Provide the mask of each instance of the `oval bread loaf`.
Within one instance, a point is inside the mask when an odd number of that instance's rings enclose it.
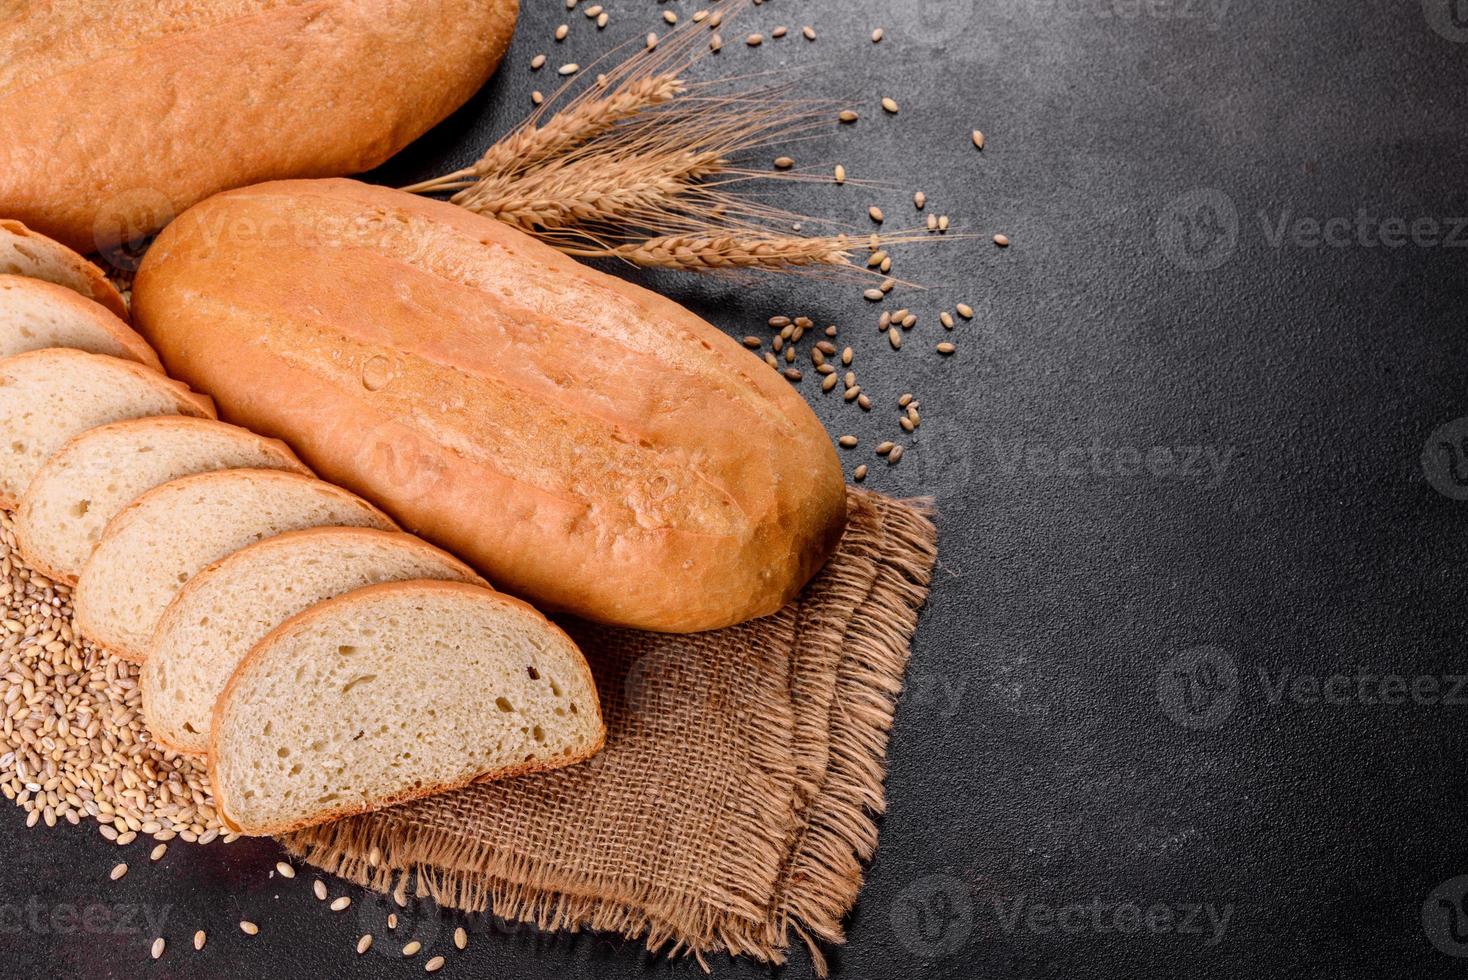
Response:
[[[392,521],[365,501],[340,488],[299,473],[261,469],[236,469],[196,474],[166,483],[147,492],[114,517],[80,575],[74,596],[75,620],[80,633],[125,659],[142,663],[158,622],[170,602],[193,576],[215,561],[255,542],[287,531],[320,526],[363,526],[395,530]]]
[[[246,835],[274,834],[487,780],[566,766],[596,754],[605,738],[594,681],[580,651],[564,633],[528,605],[490,590],[460,583],[412,582],[371,586],[313,606],[266,636],[236,669],[215,707],[208,756],[214,797],[224,824]]]
[[[130,326],[105,307],[63,286],[39,279],[16,275],[0,274],[0,357],[53,347],[65,347],[127,359],[161,372],[161,365],[155,352]]]
[[[213,418],[212,402],[157,372],[130,361],[63,348],[49,348],[0,359],[0,430],[6,436],[0,456],[0,506],[12,509],[44,462],[70,438],[86,430],[115,421],[157,415],[183,415]]]
[[[20,221],[0,218],[0,273],[24,276],[58,284],[100,304],[125,321],[130,315],[122,296],[100,268],[64,245],[32,230]]]
[[[374,168],[464,103],[488,79],[507,47],[518,12],[517,0],[101,0],[63,3],[20,2],[0,32],[0,214],[7,213],[86,253],[153,232],[186,207],[220,190],[283,177],[347,175]]]
[[[371,585],[392,581],[435,579],[484,584],[473,571],[457,559],[412,535],[365,528],[326,527],[290,532],[259,542],[218,561],[191,579],[166,610],[152,640],[139,678],[145,720],[154,739],[171,748],[196,754],[206,752],[214,704],[241,659],[272,629],[318,602]]]
[[[652,630],[689,632],[716,628],[777,611],[822,566],[841,536],[845,504],[842,472],[831,439],[791,385],[721,331],[664,297],[589,268],[502,224],[451,205],[350,180],[270,183],[217,196],[178,219],[153,243],[134,284],[135,319],[172,373],[212,393],[232,420],[287,441],[315,471],[377,503],[409,528],[469,561],[501,589],[597,621]],[[273,229],[270,236],[228,234],[234,227]]]
[[[310,475],[307,469],[283,443],[219,421],[175,416],[162,416],[124,421],[91,429],[75,437],[48,459],[32,480],[17,509],[15,527],[17,545],[28,562],[55,580],[74,585],[80,572],[112,517],[149,489],[187,475],[214,470],[249,468],[280,469]]]

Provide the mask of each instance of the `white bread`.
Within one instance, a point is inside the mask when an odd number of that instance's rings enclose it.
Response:
[[[152,244],[134,284],[135,320],[172,374],[212,393],[230,419],[288,442],[317,473],[372,500],[410,529],[467,560],[499,588],[588,619],[651,630],[686,632],[712,629],[777,611],[825,564],[846,519],[843,474],[830,437],[792,386],[718,329],[662,296],[590,268],[499,222],[446,203],[344,179],[266,184],[217,196],[180,217]],[[274,228],[267,242],[229,228]]]
[[[129,314],[123,296],[98,267],[64,245],[28,228],[20,221],[0,219],[0,273],[24,276],[58,284],[100,304],[125,321]]]
[[[216,705],[208,754],[214,799],[225,824],[246,835],[274,834],[487,780],[563,766],[590,757],[605,740],[594,682],[580,651],[563,632],[526,604],[486,589],[458,583],[412,582],[372,586],[316,605],[273,631],[240,663]]]
[[[450,114],[485,84],[507,47],[517,17],[517,0],[73,0],[64,2],[23,1],[0,4],[0,210],[85,253],[153,232],[190,205],[218,191],[282,177],[347,175],[373,169]]]
[[[147,490],[187,475],[215,470],[248,468],[281,469],[309,475],[309,471],[283,443],[216,420],[173,416],[157,416],[114,423],[80,433],[49,458],[34,476],[17,509],[15,528],[18,548],[29,564],[54,579],[73,586],[111,518]]]
[[[430,579],[483,583],[470,568],[448,554],[411,535],[365,528],[326,527],[290,532],[258,542],[211,565],[191,579],[166,610],[153,637],[139,678],[145,720],[154,739],[169,748],[196,754],[206,752],[213,706],[238,663],[265,635],[291,617],[324,600],[381,582]]]
[[[213,403],[160,373],[130,361],[63,348],[50,348],[21,354],[0,360],[0,430],[4,435],[0,451],[0,507],[13,508],[42,464],[69,439],[86,430],[115,421],[157,415],[183,415],[213,418]]]
[[[53,347],[65,347],[132,360],[161,372],[161,365],[154,351],[132,328],[104,306],[61,285],[25,276],[0,274],[0,357]]]
[[[365,526],[393,530],[393,522],[363,500],[335,486],[298,473],[260,469],[239,469],[203,473],[177,479],[148,491],[113,518],[81,572],[74,596],[75,622],[83,635],[126,659],[141,662],[163,611],[189,579],[213,562],[266,537],[301,528],[323,526]]]

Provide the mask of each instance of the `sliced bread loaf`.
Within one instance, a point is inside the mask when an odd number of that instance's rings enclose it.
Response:
[[[162,613],[188,580],[208,565],[256,541],[288,531],[321,526],[364,526],[395,530],[393,522],[370,504],[343,489],[298,473],[260,469],[235,469],[186,476],[148,491],[113,518],[81,572],[74,597],[75,620],[82,634],[127,659],[141,663]]]
[[[429,579],[482,583],[476,574],[459,560],[412,535],[365,528],[326,527],[295,531],[264,540],[220,560],[191,579],[167,609],[151,642],[140,676],[144,716],[155,741],[190,754],[206,752],[213,706],[237,665],[255,644],[284,621],[321,601],[381,582]]]
[[[215,706],[209,750],[211,783],[221,819],[244,834],[275,834],[486,780],[568,765],[594,755],[605,738],[594,682],[580,651],[562,631],[525,603],[479,587],[443,581],[374,585],[313,606],[270,633],[240,663]]]
[[[18,275],[0,274],[0,357],[51,347],[66,347],[128,359],[162,371],[156,352],[131,327],[106,308],[72,290],[50,282]]]
[[[18,547],[29,563],[55,580],[72,585],[112,517],[149,489],[190,474],[237,468],[283,469],[309,475],[309,471],[283,443],[219,421],[178,416],[158,416],[115,423],[88,430],[73,438],[46,461],[31,481],[17,509],[15,528]]]
[[[0,507],[13,508],[42,464],[70,438],[86,430],[115,421],[157,415],[182,415],[213,418],[213,402],[163,375],[131,361],[64,348],[51,348],[28,352],[0,360]]]
[[[0,220],[0,273],[21,275],[52,282],[70,289],[99,303],[124,320],[128,319],[129,313],[122,296],[98,267],[68,247],[29,228],[18,220]]]

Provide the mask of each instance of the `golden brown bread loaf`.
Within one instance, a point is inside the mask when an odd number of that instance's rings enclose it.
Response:
[[[0,211],[86,253],[157,230],[175,214],[217,191],[281,177],[349,175],[375,167],[465,102],[488,79],[509,44],[519,0],[109,0],[90,3],[20,0],[0,6]]]
[[[376,503],[405,526],[474,564],[497,587],[594,620],[661,631],[699,631],[771,613],[791,597],[829,557],[844,524],[844,478],[832,442],[791,385],[716,328],[664,297],[587,267],[494,220],[443,203],[347,180],[277,182],[219,195],[174,221],[149,251],[134,285],[135,320],[172,374],[215,396],[225,418],[288,442],[315,471]]]

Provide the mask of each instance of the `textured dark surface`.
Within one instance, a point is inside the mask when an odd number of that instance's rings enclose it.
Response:
[[[1450,678],[1462,672],[1464,496],[1443,443],[1463,449],[1467,415],[1468,207],[1468,5],[1441,0],[1351,4],[1249,0],[772,1],[742,17],[706,74],[791,68],[810,93],[849,97],[863,120],[791,148],[801,165],[889,183],[879,187],[808,185],[779,198],[792,209],[863,225],[867,203],[883,205],[891,228],[914,224],[913,189],[979,240],[900,248],[897,273],[932,288],[901,300],[923,317],[899,354],[874,329],[875,312],[851,286],[797,279],[744,282],[653,281],[738,336],[779,312],[838,323],[877,406],[869,415],[802,383],[830,431],[863,437],[847,464],[875,463],[868,487],[938,497],[941,565],[894,732],[881,848],[833,969],[844,977],[1450,976],[1465,970],[1468,930],[1463,898],[1468,692]],[[311,898],[308,878],[267,880],[272,845],[175,846],[157,866],[134,844],[127,878],[107,883],[117,852],[89,827],[26,831],[19,810],[0,812],[0,944],[10,976],[421,976],[423,956],[403,962],[381,926],[388,907],[370,895],[335,915]],[[505,68],[474,103],[382,172],[398,183],[460,165],[524,114],[530,89],[556,81],[527,67],[534,53],[583,62],[699,4],[614,0],[605,34],[555,0],[530,0]],[[657,961],[617,936],[549,937],[476,919],[467,955],[448,948],[453,922],[426,911],[411,919],[449,963],[442,976],[584,977],[699,976],[695,963]],[[881,466],[870,447],[897,434],[895,397],[909,389],[922,399],[925,420],[899,467]],[[48,919],[95,904],[133,910],[126,921],[63,936]],[[936,313],[959,300],[978,312],[954,332],[958,355],[939,358]],[[781,24],[793,35],[750,51],[737,38]],[[765,976],[757,964],[719,960],[719,976]],[[809,959],[798,949],[783,976],[810,977]],[[1307,224],[1342,217],[1329,245]],[[351,952],[362,931],[379,935],[367,957]],[[155,964],[146,950],[161,932],[171,951]],[[187,947],[197,927],[212,935],[203,955]],[[890,93],[903,111],[885,118],[875,103]],[[990,137],[981,155],[967,141],[973,126]],[[242,916],[262,923],[253,940],[235,927]],[[985,240],[998,230],[1015,243],[1002,253]],[[563,46],[549,36],[563,18],[573,29]]]

